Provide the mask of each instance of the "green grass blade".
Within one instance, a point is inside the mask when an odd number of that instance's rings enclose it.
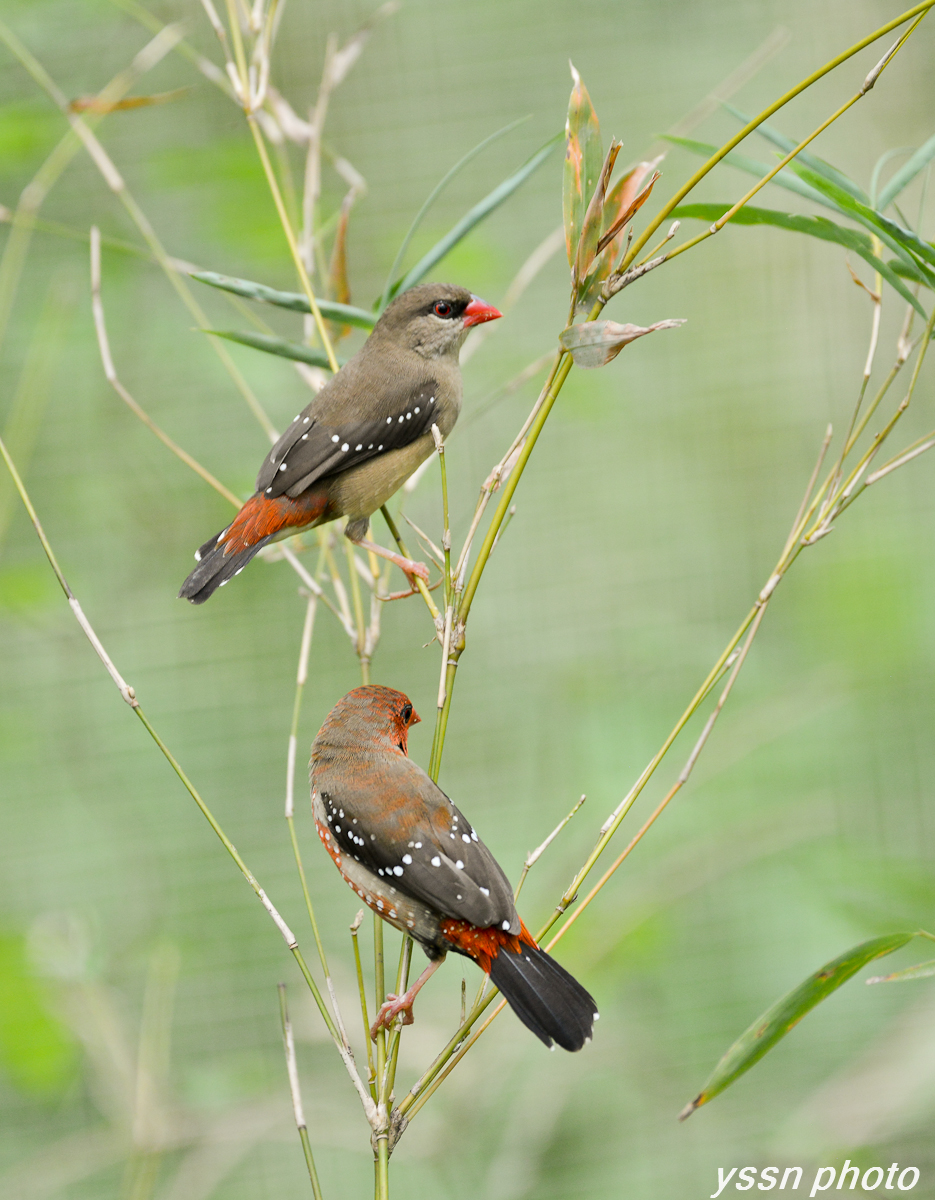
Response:
[[[783,168],[770,182],[784,188],[843,215],[843,210],[819,191],[806,183],[787,168]],[[725,155],[722,161],[757,178],[762,178],[773,168],[767,164],[733,151]],[[688,150],[705,158],[709,158],[718,150],[715,146],[690,139],[671,135],[660,135],[663,139]]]
[[[513,194],[544,162],[564,136],[560,133],[551,139],[538,151],[513,175],[504,181],[475,206],[399,281],[391,288],[391,296],[407,289],[420,281],[470,232]]]
[[[866,984],[872,984],[907,981],[935,976],[935,960],[931,960],[884,976],[871,977],[866,980]]]
[[[724,1090],[768,1052],[813,1008],[830,995],[870,961],[889,954],[905,945],[916,935],[912,932],[903,932],[868,940],[851,949],[825,965],[764,1012],[725,1053],[700,1093],[680,1114],[680,1120]]]
[[[304,294],[278,291],[262,284],[212,272],[193,272],[191,277],[210,286],[250,299],[257,300],[297,312],[310,313],[311,309],[307,298]],[[378,318],[376,314],[358,308],[317,298],[319,310],[325,318],[366,329],[372,329]]]
[[[822,178],[808,168],[797,164],[792,164],[794,169],[804,180],[838,203],[844,213],[875,233],[877,237],[913,266],[918,257],[935,266],[935,248],[918,237],[915,233],[850,196],[830,181]]]
[[[379,312],[385,308],[392,294],[392,282],[404,258],[413,237],[431,206],[452,179],[471,161],[492,143],[530,119],[527,115],[512,122],[490,135],[469,151],[447,172],[431,192],[419,210],[401,244],[388,275],[384,291],[379,303]]]
[[[913,178],[935,158],[935,135],[932,136],[891,178],[880,194],[877,205],[878,211],[883,212],[902,190],[910,183]]]
[[[874,254],[870,238],[862,232],[840,226],[826,218],[791,214],[746,205],[730,219],[730,224],[749,225],[762,224],[801,233],[838,244],[859,255],[893,287],[903,299],[912,305],[923,319],[928,320],[924,308],[891,267]],[[699,219],[711,223],[720,219],[732,206],[722,203],[683,205],[672,211],[675,217]]]
[[[930,288],[932,287],[929,279],[922,275],[920,271],[915,267],[911,267],[901,259],[894,259],[889,261],[887,265],[892,269],[894,273],[903,278],[909,279]]]
[[[242,333],[233,331],[203,330],[207,334],[219,337],[277,356],[329,369],[329,361],[324,351],[276,337],[259,333]],[[343,365],[344,360],[339,360],[339,365]]]
[[[824,161],[805,151],[800,151],[796,158],[817,173],[844,190],[855,199],[868,204],[870,199],[859,186],[843,173]],[[799,142],[784,135],[766,122],[758,127],[756,132],[760,134],[783,152],[783,157],[795,148]],[[752,119],[726,101],[722,106],[745,126]]]

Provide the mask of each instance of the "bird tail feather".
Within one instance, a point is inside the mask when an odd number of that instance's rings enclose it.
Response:
[[[522,941],[518,953],[504,946],[491,961],[490,978],[504,996],[520,1020],[550,1048],[554,1042],[570,1052],[580,1050],[592,1036],[593,1024],[598,1015],[595,1002],[588,992],[559,964],[538,946]]]
[[[195,555],[199,563],[182,585],[178,596],[197,604],[202,604],[217,590],[242,570],[263,546],[272,540],[272,535],[266,536],[254,544],[232,553],[228,552],[227,543],[222,540],[227,530],[222,530],[220,534],[208,540]]]
[[[203,544],[196,553],[197,566],[182,585],[178,596],[197,604],[204,603],[215,591],[243,569],[260,549],[276,537],[320,521],[327,511],[328,498],[325,492],[311,492],[294,499],[285,494],[274,498],[258,493],[246,501],[229,526]]]

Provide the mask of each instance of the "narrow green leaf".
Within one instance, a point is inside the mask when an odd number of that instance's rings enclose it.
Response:
[[[915,267],[911,267],[902,259],[892,259],[887,263],[893,272],[901,277],[906,278],[930,288],[932,287],[931,282]]]
[[[282,292],[261,284],[212,272],[193,272],[191,277],[210,286],[251,299],[257,300],[297,312],[310,313],[311,309],[307,297],[301,293]],[[324,318],[371,330],[378,319],[378,315],[355,307],[325,300],[317,299],[318,306]]]
[[[586,212],[599,178],[604,157],[599,123],[588,92],[573,64],[569,63],[573,81],[573,86],[570,96],[565,130],[566,148],[563,181],[563,212],[567,254],[569,265],[574,266]]]
[[[487,137],[467,153],[449,170],[432,190],[415,217],[401,244],[388,274],[383,294],[379,304],[379,312],[385,308],[392,294],[392,283],[403,260],[414,235],[431,206],[451,180],[471,161],[489,145],[529,119],[528,116],[517,119]]]
[[[806,167],[793,164],[794,169],[805,181],[823,192],[831,199],[835,200],[846,214],[861,223],[875,233],[878,238],[911,264],[915,261],[913,255],[919,257],[935,266],[935,249],[910,230],[850,196],[830,181],[822,178]],[[922,267],[923,274],[927,268]]]
[[[328,358],[322,350],[261,333],[244,333],[232,331],[202,330],[207,334],[224,338],[270,354],[328,369],[329,365]],[[338,359],[340,366],[347,360]]]
[[[830,995],[870,961],[889,954],[905,945],[916,935],[912,931],[875,938],[862,943],[829,962],[765,1011],[728,1050],[719,1062],[701,1092],[679,1115],[682,1120],[725,1089],[776,1045],[810,1010]]]
[[[844,211],[826,196],[800,179],[787,167],[779,171],[770,182],[784,188],[843,215]],[[773,168],[769,165],[732,150],[721,161],[757,178],[762,178]],[[719,149],[713,145],[673,135],[660,135],[662,138],[705,158],[709,158]]]
[[[803,150],[798,153],[795,160],[805,164],[817,173],[844,190],[854,198],[869,205],[869,198],[859,186],[842,172],[838,170],[823,160]],[[761,123],[755,131],[783,151],[783,157],[794,149],[800,143],[784,135],[767,123]],[[724,108],[744,125],[748,125],[752,118],[744,114],[728,102],[722,102]]]
[[[880,194],[877,205],[878,211],[883,212],[902,190],[911,182],[913,178],[935,158],[935,135],[933,135],[891,178]]]
[[[514,174],[492,191],[466,214],[391,290],[391,295],[406,290],[422,280],[462,239],[504,202],[541,166],[563,136],[559,134],[551,139]]]
[[[866,981],[867,985],[888,982],[907,981],[935,976],[935,960],[931,960],[884,976],[869,977]]]
[[[928,318],[923,307],[890,266],[873,253],[871,239],[859,231],[840,226],[826,218],[784,213],[747,205],[730,218],[730,224],[747,225],[763,224],[801,233],[838,244],[856,253],[872,266],[898,293],[902,298],[912,305],[924,320]],[[721,218],[733,205],[722,204],[696,204],[679,206],[672,213],[672,217],[698,219],[713,223]]]

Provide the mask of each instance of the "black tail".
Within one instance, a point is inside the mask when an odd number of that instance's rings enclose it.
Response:
[[[591,1037],[594,1023],[598,1016],[595,1002],[588,992],[562,967],[544,951],[522,942],[520,954],[503,947],[491,962],[490,979],[502,993],[520,1020],[551,1049],[554,1042],[568,1051],[579,1051]]]
[[[214,592],[242,570],[262,547],[272,539],[270,535],[250,546],[237,552],[225,553],[224,544],[219,541],[228,530],[224,529],[220,534],[209,539],[196,553],[197,566],[184,582],[179,593],[179,598],[185,598],[196,604],[204,603]]]

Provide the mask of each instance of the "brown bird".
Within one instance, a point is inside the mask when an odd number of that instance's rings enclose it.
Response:
[[[264,461],[256,481],[256,493],[243,506],[232,523],[201,546],[195,555],[198,565],[182,585],[179,596],[200,605],[241,570],[270,541],[343,516],[349,518],[345,532],[351,541],[396,563],[410,576],[429,577],[426,567],[366,541],[370,518],[434,450],[433,423],[446,438],[457,420],[461,408],[462,386],[458,354],[470,327],[502,316],[497,310],[462,287],[446,284],[423,284],[402,293],[386,309],[363,346],[296,417]]]
[[[312,745],[310,771],[312,807],[320,839],[342,875],[358,897],[385,920],[420,943],[431,962],[415,984],[401,996],[388,995],[371,1030],[372,1037],[401,1013],[409,1025],[415,996],[451,950],[473,959],[490,977],[521,1021],[547,1045],[577,1051],[590,1039],[597,1012],[592,996],[537,944],[518,915],[508,879],[469,822],[407,753],[408,729],[420,719],[405,694],[383,686],[362,686],[348,693],[330,712]]]

